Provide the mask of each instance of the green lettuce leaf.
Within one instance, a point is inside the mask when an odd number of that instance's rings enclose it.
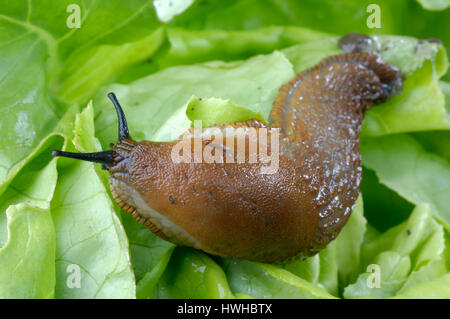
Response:
[[[368,267],[368,272],[359,276],[357,282],[345,288],[344,294],[345,298],[359,298],[363,297],[386,298],[395,294],[404,283],[405,281],[411,266],[410,260],[408,256],[402,256],[396,252],[392,251],[384,251],[373,260],[373,265],[380,267],[381,279],[380,287],[375,287],[370,285],[371,275]]]
[[[363,271],[355,282],[345,288],[344,295],[347,298],[363,297],[384,298],[390,297],[419,285],[436,278],[446,273],[444,228],[435,220],[429,204],[423,204],[416,207],[407,221],[389,230],[383,234],[365,243],[362,248]],[[370,272],[369,266],[378,266],[380,278],[379,287],[368,284],[374,274]]]
[[[0,195],[14,177],[26,163],[26,159],[52,130],[56,125],[63,114],[49,98],[46,89],[46,77],[44,69],[46,53],[46,46],[45,41],[39,35],[21,27],[0,14],[0,41],[2,45],[2,57],[0,61],[0,111],[2,115],[0,119],[0,127],[3,133],[0,143]]]
[[[86,102],[97,90],[104,83],[106,83],[113,79],[130,65],[148,59],[156,53],[164,43],[165,37],[164,29],[159,28],[148,36],[133,42],[118,45],[108,44],[99,45],[84,51],[76,56],[67,58],[65,66],[61,72],[60,77],[62,80],[60,85],[58,94],[61,99],[82,103]]]
[[[96,106],[96,115],[95,119],[96,133],[105,149],[109,143],[117,139],[117,119],[109,100],[106,99],[106,93],[113,90],[120,100],[125,112],[132,136],[137,140],[145,139],[150,140],[173,140],[179,136],[192,125],[186,114],[186,105],[190,98],[194,95],[200,98],[213,98],[228,99],[234,104],[246,107],[253,112],[259,112],[265,119],[269,115],[273,101],[278,92],[280,86],[294,76],[292,66],[282,53],[274,52],[273,54],[257,56],[248,60],[228,63],[220,62],[212,62],[199,65],[172,67],[126,85],[122,84],[115,84],[102,88],[93,100]]]
[[[115,212],[110,199],[92,163],[60,158],[58,162],[59,179],[50,205],[56,232],[56,277],[55,298],[135,298],[135,282],[129,258],[127,237],[118,217]],[[87,108],[76,117],[73,144],[69,149],[76,147],[81,151],[96,151],[99,143],[94,137],[93,114],[93,107],[90,103]],[[67,284],[72,274],[70,270],[75,268],[79,270],[79,287]]]
[[[446,48],[450,50],[450,35],[448,25],[450,11],[444,10],[440,12],[424,10],[419,3],[442,8],[447,0],[418,0],[419,2],[412,0],[379,0],[375,2],[370,0],[326,0],[322,1],[308,0],[272,0],[268,1],[250,0],[235,0],[218,3],[213,0],[209,0],[194,3],[183,15],[176,18],[171,22],[171,26],[191,30],[203,29],[208,30],[252,30],[268,26],[298,26],[328,33],[344,35],[350,32],[357,32],[367,34],[398,34],[424,38],[434,37],[442,40]],[[376,9],[380,16],[381,28],[369,28],[367,21],[375,13]],[[446,76],[446,80],[450,81],[450,71]],[[411,21],[422,21],[411,25]],[[373,5],[378,6],[374,10]]]
[[[50,149],[62,147],[62,140],[60,136],[50,136],[41,143],[36,153],[31,156],[22,170],[16,175],[0,198],[0,298],[50,298],[54,297],[55,275],[55,231],[49,210],[50,204],[55,188],[57,179],[56,160],[50,160]]]
[[[55,231],[49,210],[31,206],[26,204],[10,205],[6,212],[8,223],[8,241],[5,246],[0,249],[0,298],[16,298],[20,299],[31,298],[53,298],[54,294],[55,278]]]
[[[418,132],[410,135],[424,148],[424,150],[430,153],[433,153],[450,162],[450,131],[427,131],[425,132]]]
[[[62,140],[60,136],[50,136],[44,140],[33,154],[28,157],[23,169],[20,172],[11,182],[2,195],[0,195],[0,211],[5,213],[9,206],[21,203],[25,203],[39,208],[47,209],[51,200],[56,183],[57,176],[56,165],[55,161],[51,161],[50,149],[62,147]],[[6,242],[6,215],[0,213],[0,246]]]
[[[421,144],[427,151],[434,153],[450,161],[450,132],[446,131],[430,131],[417,133],[413,135]],[[445,97],[445,104],[447,117],[447,121],[450,121],[450,83],[443,81],[439,82],[441,90]]]
[[[227,281],[227,279],[222,269],[207,255],[202,252],[193,249],[180,247],[175,250],[170,262],[157,286],[156,297],[161,298],[175,298],[180,299],[193,298],[197,299],[202,298],[213,298],[230,299],[234,298]]]
[[[227,276],[231,288],[234,293],[242,293],[257,298],[335,298],[325,290],[304,279],[303,279],[280,267],[273,265],[247,261],[229,260],[224,259],[221,263]]]
[[[115,46],[139,40],[152,34],[160,24],[155,17],[155,13],[151,1],[134,0],[126,4],[111,2],[106,8],[101,6],[95,1],[72,1],[71,5],[78,5],[82,14],[80,18],[82,28],[69,28],[66,22],[69,17],[67,10],[68,4],[60,1],[45,0],[36,5],[31,1],[7,1],[0,7],[0,42],[2,46],[2,58],[0,62],[0,110],[4,115],[0,120],[0,127],[5,134],[0,141],[0,193],[4,191],[8,184],[25,164],[27,156],[33,151],[44,138],[54,130],[58,122],[68,110],[70,104],[64,103],[61,99],[84,102],[102,84],[127,65],[154,53],[155,49],[147,44],[156,39],[152,36],[142,43],[133,44],[113,48],[104,46]],[[95,68],[99,61],[113,62],[108,65],[108,73]],[[71,78],[64,70],[76,73]],[[58,93],[62,93],[58,98],[54,95]],[[88,90],[84,96],[82,90]],[[86,63],[85,68],[79,66]]]
[[[432,210],[438,218],[450,224],[450,198],[449,194],[450,190],[450,163],[431,153],[425,152],[418,142],[411,137],[406,135],[395,135],[386,137],[361,139],[360,147],[363,165],[375,171],[376,174],[381,183],[396,191],[402,197],[415,204],[427,203],[431,205]]]
[[[133,267],[135,277],[137,284],[136,291],[137,297],[142,299],[155,297],[156,290],[156,286],[168,263],[175,247],[175,245],[160,238],[148,230],[148,228],[136,222],[134,218],[127,213],[122,213],[122,223],[125,229],[129,242],[131,262]]]
[[[421,284],[415,285],[405,289],[398,295],[392,298],[405,299],[419,299],[417,298],[426,299],[448,299],[450,296],[450,273],[449,273],[430,281],[422,282]]]
[[[363,195],[364,201],[364,215],[367,219],[368,223],[378,231],[383,232],[399,224],[408,218],[414,207],[414,205],[406,200],[396,192],[380,182],[375,172],[363,166],[363,176],[360,189]]]
[[[219,60],[228,61],[245,59],[258,54],[267,54],[272,52],[277,49],[282,49],[292,45],[327,37],[329,34],[299,27],[279,26],[271,26],[252,30],[188,30],[180,28],[171,28],[167,30],[168,41],[170,46],[167,53],[155,61],[156,69],[162,69],[174,65],[190,64],[214,60]]]
[[[345,287],[356,279],[356,274],[360,268],[361,248],[366,230],[366,226],[367,222],[364,216],[364,208],[362,197],[360,196],[355,204],[355,207],[350,218],[335,241],[331,243],[336,247],[336,261],[339,277],[339,287]]]

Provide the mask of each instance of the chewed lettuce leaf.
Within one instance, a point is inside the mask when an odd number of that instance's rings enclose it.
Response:
[[[193,96],[187,103],[186,110],[186,114],[190,121],[201,120],[203,128],[217,123],[224,123],[246,121],[246,120],[255,119],[266,122],[264,118],[260,113],[252,111],[239,105],[235,104],[229,100],[214,98],[203,99]]]

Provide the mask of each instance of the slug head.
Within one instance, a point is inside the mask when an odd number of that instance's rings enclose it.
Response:
[[[76,153],[60,151],[56,150],[52,152],[52,156],[59,156],[93,162],[102,163],[102,169],[108,170],[110,174],[109,182],[111,193],[114,199],[121,208],[129,213],[140,223],[148,227],[152,232],[166,240],[168,240],[180,245],[188,245],[196,248],[200,248],[195,239],[185,231],[150,207],[143,197],[138,186],[143,183],[139,178],[144,178],[148,175],[145,171],[148,163],[156,163],[153,171],[158,171],[158,167],[159,159],[170,153],[172,143],[154,143],[146,141],[136,142],[131,139],[124,113],[114,93],[109,93],[108,96],[114,104],[118,118],[118,142],[111,145],[111,149],[103,152],[85,153]],[[164,159],[162,163],[170,163],[168,159]],[[151,147],[146,153],[145,148]],[[162,154],[158,151],[162,150]]]
[[[52,152],[53,157],[59,156],[93,162],[102,163],[102,169],[109,171],[110,175],[109,184],[110,182],[110,189],[114,199],[121,208],[129,213],[139,222],[145,224],[154,232],[158,234],[159,229],[153,229],[149,225],[145,223],[146,220],[138,213],[135,201],[135,197],[139,197],[133,185],[133,179],[130,173],[134,164],[132,153],[138,143],[134,141],[130,137],[126,119],[123,110],[114,93],[111,92],[107,95],[114,105],[118,119],[118,140],[116,144],[111,144],[111,149],[106,151],[89,153],[75,153],[56,150]]]
[[[93,162],[100,163],[102,164],[102,169],[110,170],[111,168],[115,167],[127,157],[131,148],[136,144],[130,137],[126,120],[124,113],[114,93],[111,92],[107,95],[110,99],[115,107],[118,118],[118,143],[111,145],[112,149],[107,151],[88,153],[79,153],[67,152],[55,150],[51,153],[54,157],[58,156],[76,159]]]

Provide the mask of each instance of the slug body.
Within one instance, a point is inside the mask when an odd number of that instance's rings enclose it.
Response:
[[[223,162],[205,163],[174,163],[171,152],[180,140],[169,142],[133,141],[130,137],[120,107],[112,94],[119,116],[119,141],[109,151],[86,154],[76,154],[57,151],[53,154],[105,163],[104,167],[110,171],[110,188],[116,202],[157,235],[176,244],[194,247],[215,255],[268,262],[282,261],[295,256],[307,257],[315,254],[336,237],[348,219],[358,196],[361,177],[361,167],[359,149],[359,136],[364,112],[375,103],[382,102],[401,89],[403,74],[396,68],[384,62],[376,55],[357,52],[331,56],[312,68],[302,72],[282,87],[275,101],[268,126],[256,120],[216,126],[220,129],[230,126],[237,128],[253,128],[258,132],[265,128],[269,141],[275,128],[279,128],[279,151],[277,172],[270,174],[261,174],[262,161],[250,162],[251,151],[247,148],[244,163],[228,163],[224,159],[236,156],[236,147],[228,148],[218,140],[213,142],[200,136],[183,137],[193,154],[195,142],[200,142],[202,152],[209,149],[223,151]],[[250,140],[251,136],[244,134],[240,138]]]

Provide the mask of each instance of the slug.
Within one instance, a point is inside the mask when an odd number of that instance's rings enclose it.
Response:
[[[314,255],[336,237],[349,218],[359,193],[361,170],[359,138],[364,113],[374,104],[384,101],[401,90],[404,74],[395,67],[386,63],[377,55],[360,52],[362,35],[343,38],[340,45],[351,47],[350,52],[328,57],[315,66],[300,73],[281,87],[272,109],[268,125],[256,120],[211,126],[222,131],[227,127],[244,128],[244,132],[254,129],[258,133],[265,129],[268,141],[278,131],[278,169],[272,174],[261,173],[262,161],[250,162],[251,150],[246,146],[244,163],[206,162],[175,163],[170,153],[182,139],[169,142],[134,141],[130,136],[122,108],[113,93],[107,94],[114,104],[118,117],[119,134],[118,141],[110,150],[94,153],[74,153],[53,151],[53,156],[61,156],[101,163],[110,175],[109,183],[112,195],[117,204],[157,235],[178,245],[190,246],[218,256],[266,262],[281,262],[295,256],[302,258]],[[202,138],[202,135],[189,134],[183,138],[193,156],[196,142],[202,152],[210,148],[214,152],[223,151],[223,159],[236,156],[237,146],[228,147],[223,143]],[[268,152],[274,151],[272,144],[267,143]],[[243,138],[249,142],[251,136],[244,133]],[[232,137],[236,142],[240,137]]]

